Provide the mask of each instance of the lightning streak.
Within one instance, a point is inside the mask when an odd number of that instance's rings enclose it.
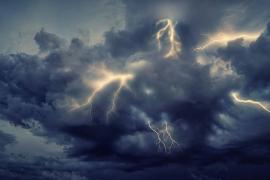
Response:
[[[115,73],[109,70],[104,66],[103,66],[99,69],[95,69],[100,76],[102,76],[102,78],[89,83],[92,86],[93,90],[90,96],[88,97],[86,102],[71,109],[74,110],[90,105],[90,110],[92,109],[92,105],[94,100],[98,94],[112,83],[114,82],[118,82],[118,86],[117,90],[113,93],[111,104],[106,114],[106,118],[108,119],[112,112],[113,113],[115,111],[118,98],[120,93],[123,88],[127,88],[129,89],[128,85],[128,81],[132,80],[134,78],[134,74],[129,73],[125,74]]]
[[[254,105],[268,112],[270,112],[270,111],[266,106],[261,103],[261,102],[248,99],[245,100],[240,98],[238,93],[234,92],[230,94],[232,95],[232,96],[235,101],[241,103]]]
[[[207,42],[203,43],[203,44],[196,48],[195,49],[195,50],[200,51],[208,48],[216,44],[223,45],[224,45],[229,41],[231,41],[237,39],[242,38],[247,41],[253,41],[257,39],[260,36],[261,32],[262,31],[257,31],[259,32],[249,33],[230,33],[220,32],[213,35],[208,35],[208,39]]]
[[[171,128],[165,120],[164,125],[164,127],[160,129],[161,128],[155,128],[152,126],[150,121],[148,121],[148,127],[156,134],[157,140],[156,144],[158,145],[158,149],[161,150],[163,148],[166,153],[170,153],[174,147],[180,146],[180,144],[172,137],[171,132]]]
[[[164,58],[172,58],[177,57],[177,54],[181,52],[181,44],[178,40],[177,34],[175,30],[175,25],[171,19],[162,19],[157,22],[157,25],[162,24],[164,24],[164,28],[163,26],[156,34],[156,39],[158,43],[158,47],[160,51],[162,47],[161,44],[161,38],[165,35],[163,34],[167,33],[169,42],[170,44],[170,48],[168,52],[164,55]]]

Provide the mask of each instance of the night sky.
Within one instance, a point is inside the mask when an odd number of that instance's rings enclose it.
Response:
[[[246,179],[270,180],[270,1],[266,0],[70,0],[0,0],[0,179],[7,180],[180,180],[230,180]]]

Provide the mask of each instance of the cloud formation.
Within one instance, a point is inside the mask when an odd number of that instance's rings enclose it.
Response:
[[[231,92],[237,90],[241,95],[266,102],[270,102],[268,61],[270,56],[269,24],[265,27],[265,31],[254,41],[249,44],[244,44],[242,39],[236,39],[227,43],[224,47],[217,47],[200,52],[194,50],[204,38],[203,33],[215,33],[229,21],[236,30],[241,28],[238,24],[244,24],[252,30],[252,25],[244,20],[254,12],[250,9],[251,4],[244,4],[240,1],[218,3],[210,1],[201,2],[195,1],[170,1],[166,7],[162,1],[125,1],[126,15],[126,28],[119,31],[112,29],[104,34],[104,43],[89,47],[78,38],[74,38],[69,42],[43,29],[35,35],[34,39],[39,47],[41,54],[33,55],[22,53],[0,55],[0,114],[2,120],[29,130],[36,136],[41,136],[64,147],[63,156],[55,159],[51,157],[36,157],[30,161],[16,157],[16,164],[12,163],[11,159],[0,156],[8,166],[0,168],[0,178],[13,179],[23,174],[30,179],[83,179],[115,176],[124,180],[132,174],[134,179],[153,179],[155,173],[160,175],[160,180],[167,176],[184,177],[191,179],[200,178],[204,179],[220,177],[209,170],[218,171],[225,177],[227,168],[240,177],[246,177],[243,173],[232,171],[236,168],[247,162],[249,170],[256,165],[269,169],[269,136],[270,131],[269,114],[255,108],[235,104],[230,96]],[[183,9],[182,13],[174,15],[176,33],[180,36],[182,48],[181,54],[173,61],[166,60],[158,49],[154,36],[158,29],[155,24],[162,14],[157,14],[161,8],[170,7],[170,4]],[[106,120],[106,111],[110,105],[112,96],[119,86],[118,82],[111,83],[99,92],[92,104],[72,111],[73,106],[84,103],[94,90],[90,83],[98,78],[93,68],[99,68],[103,63],[114,72],[131,73],[135,76],[119,94],[115,111],[111,115],[109,121]],[[157,125],[167,121],[173,129],[171,133],[180,146],[170,152],[159,151],[156,142],[156,134],[147,126],[149,121]],[[4,148],[7,144],[16,143],[16,138],[0,131],[0,143]],[[244,17],[236,22],[230,13],[239,7],[245,7]],[[33,121],[41,127],[33,130]],[[194,168],[203,165],[210,169]],[[174,172],[179,167],[184,169],[180,172]],[[101,169],[111,176],[102,175]],[[264,22],[265,13],[260,22]],[[75,172],[68,172],[71,168]],[[19,169],[23,167],[24,173]]]

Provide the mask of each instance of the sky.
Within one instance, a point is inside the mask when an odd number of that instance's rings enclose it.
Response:
[[[87,45],[91,45],[103,42],[103,33],[110,30],[113,26],[116,29],[122,29],[124,26],[124,5],[118,0],[113,1],[109,0],[94,1],[82,0],[78,1],[70,0],[65,1],[57,0],[58,1],[51,0],[47,1],[37,0],[22,1],[14,0],[9,1],[0,1],[1,11],[1,17],[0,21],[1,29],[1,41],[0,48],[3,53],[25,52],[33,54],[37,53],[38,48],[33,40],[34,35],[42,28],[52,33],[58,34],[62,37],[68,40],[74,37],[80,37]]]
[[[106,180],[114,179],[123,180],[152,180],[173,179],[200,180],[269,179],[270,175],[270,36],[270,2],[266,0],[221,0],[217,1],[211,0],[75,0],[30,0],[26,1],[12,0],[0,0],[0,171],[0,179],[11,180]]]

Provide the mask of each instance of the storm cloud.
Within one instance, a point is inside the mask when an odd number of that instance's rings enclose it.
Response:
[[[40,51],[33,55],[25,53],[0,54],[0,116],[7,129],[24,133],[35,142],[37,137],[48,143],[47,149],[40,155],[21,155],[25,153],[4,155],[14,147],[25,141],[0,129],[0,157],[3,162],[0,168],[0,177],[8,179],[110,179],[114,176],[118,179],[180,179],[236,179],[250,177],[267,179],[269,175],[264,170],[269,170],[269,136],[270,132],[269,113],[255,107],[235,103],[230,95],[234,91],[240,92],[241,96],[262,101],[266,103],[270,101],[269,87],[270,29],[267,7],[269,3],[264,1],[254,9],[254,1],[167,1],[122,1],[125,8],[125,28],[120,30],[112,28],[104,32],[104,42],[90,46],[77,36],[68,40],[43,28],[33,37]],[[96,80],[95,71],[104,65],[113,72],[130,73],[135,77],[128,82],[128,87],[122,89],[117,100],[115,112],[107,119],[106,114],[112,102],[112,97],[119,86],[119,82],[111,83],[96,96],[93,103],[74,110],[73,108],[86,102],[93,90],[88,82]],[[155,34],[158,30],[157,19],[171,17],[176,23],[175,28],[182,45],[181,53],[174,59],[164,59],[163,52],[158,50]],[[247,44],[241,38],[227,42],[225,46],[217,46],[212,49],[199,52],[194,49],[207,38],[203,35],[213,33],[232,26],[235,31],[244,29],[248,31],[256,30],[259,25],[264,30],[257,39]],[[156,135],[149,127],[149,122],[158,127],[165,121],[169,124],[173,138],[180,144],[169,152],[158,149]],[[249,175],[244,172],[251,169],[256,169]]]

